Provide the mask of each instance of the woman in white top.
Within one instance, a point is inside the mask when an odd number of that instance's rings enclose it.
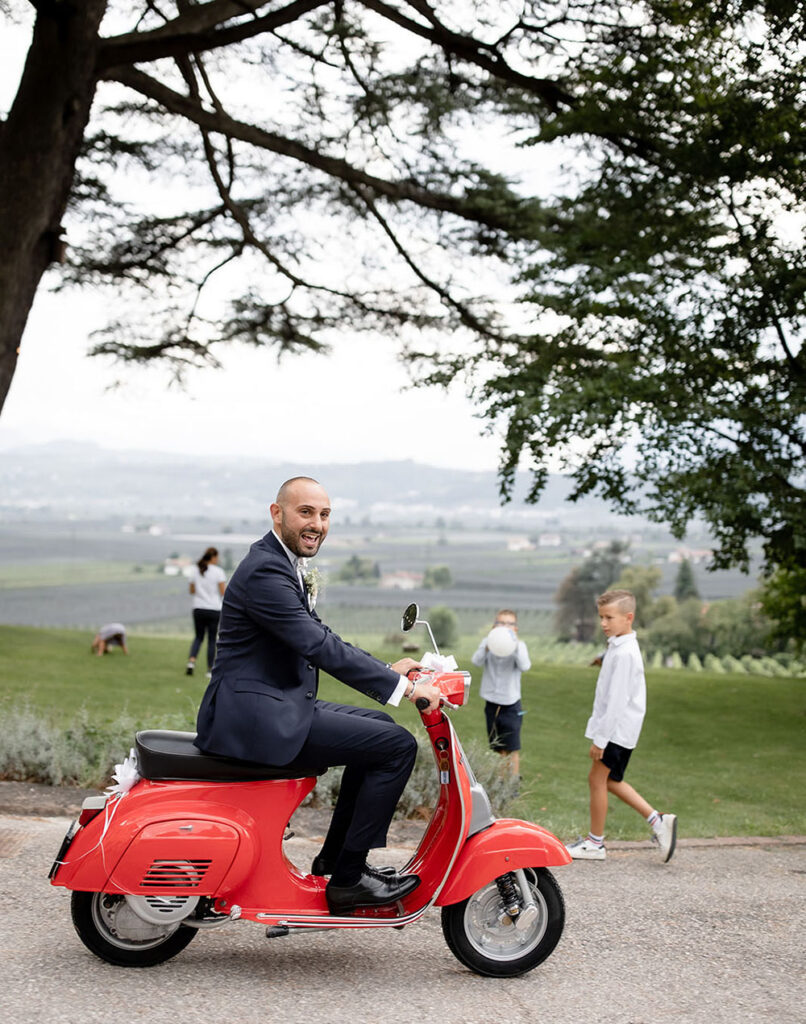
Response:
[[[186,670],[186,675],[192,675],[195,667],[196,659],[206,632],[207,638],[208,678],[212,669],[215,655],[217,633],[223,596],[226,585],[226,577],[223,571],[218,565],[218,551],[213,547],[209,547],[194,568],[188,590],[192,596],[193,616],[195,635],[190,650]]]

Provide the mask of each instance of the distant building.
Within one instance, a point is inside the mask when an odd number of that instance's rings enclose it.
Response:
[[[188,578],[192,573],[194,562],[188,557],[180,557],[178,558],[165,558],[163,565],[163,574],[170,576],[177,576],[182,575]]]
[[[541,533],[538,538],[538,547],[543,548],[554,548],[562,546],[562,536],[558,533]]]
[[[679,564],[687,560],[693,565],[700,564],[711,559],[713,555],[713,551],[709,549],[697,549],[679,548],[669,553],[667,561],[673,564]]]
[[[507,540],[507,550],[515,552],[520,551],[530,551],[535,549],[535,545],[526,537],[518,537]]]
[[[424,577],[423,573],[417,573],[401,570],[401,571],[386,573],[382,574],[379,583],[379,587],[383,589],[412,590],[416,588],[422,586]]]

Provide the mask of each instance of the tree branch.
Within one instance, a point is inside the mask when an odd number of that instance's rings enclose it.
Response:
[[[528,92],[538,96],[555,112],[562,107],[574,106],[574,98],[554,81],[525,75],[511,67],[493,45],[482,42],[473,37],[453,32],[437,20],[431,11],[427,15],[431,28],[405,16],[401,11],[380,0],[360,0],[362,5],[410,32],[467,61],[487,71],[496,78],[523,89]],[[423,5],[414,3],[415,10]]]
[[[390,181],[367,173],[340,158],[330,156],[296,141],[234,119],[222,111],[210,111],[203,108],[198,100],[180,94],[136,69],[117,67],[107,71],[103,77],[127,86],[173,113],[185,118],[203,129],[230,137],[303,163],[351,186],[359,185],[370,189],[377,194],[399,202],[408,201],[425,208],[454,214],[464,220],[512,232],[511,218],[497,216],[489,210],[477,210],[466,200],[421,188],[408,181]]]
[[[224,28],[215,28],[221,22],[244,12],[244,8],[256,10],[265,4],[254,0],[240,4],[224,0],[217,1],[191,10],[153,31],[129,33],[104,40],[99,49],[97,69],[101,77],[106,77],[102,72],[119,66],[152,61],[165,57],[174,57],[219,48],[251,38],[298,20],[306,13],[329,4],[331,0],[295,0],[286,6],[262,16]]]
[[[447,289],[427,276],[415,262],[398,239],[389,224],[377,208],[371,196],[367,195],[366,190],[358,186],[353,186],[354,190],[360,197],[369,211],[387,236],[396,250],[415,275],[431,290],[439,296],[443,303],[457,313],[461,322],[479,335],[491,340],[502,341],[502,336],[480,321],[467,307],[452,296]]]

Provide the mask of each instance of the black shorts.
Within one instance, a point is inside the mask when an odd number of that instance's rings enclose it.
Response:
[[[614,743],[609,742],[604,749],[602,761],[610,770],[609,778],[617,782],[622,781],[629,761],[632,753],[632,749],[626,748]]]
[[[498,751],[512,752],[521,750],[520,734],[523,713],[520,699],[513,704],[509,705],[500,705],[487,701],[485,705],[485,714],[489,741],[491,749]]]

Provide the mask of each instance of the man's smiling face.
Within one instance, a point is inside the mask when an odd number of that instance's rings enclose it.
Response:
[[[328,532],[331,512],[329,497],[321,486],[313,481],[303,479],[296,481],[288,487],[279,504],[275,502],[269,507],[274,527],[286,546],[298,557],[308,558],[316,555]]]

